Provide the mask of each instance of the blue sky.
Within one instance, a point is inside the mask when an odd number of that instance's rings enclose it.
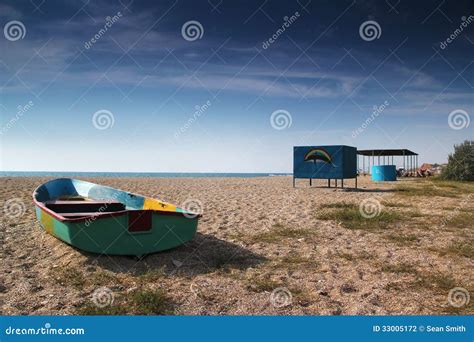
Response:
[[[474,114],[474,17],[473,2],[409,1],[392,2],[374,1],[155,1],[1,1],[0,22],[3,28],[14,20],[24,25],[19,39],[5,30],[0,38],[1,169],[39,171],[290,172],[292,168],[292,146],[345,144],[363,148],[407,148],[420,153],[420,162],[445,162],[454,144],[473,137],[474,123],[453,129],[448,116],[455,110],[466,123]],[[183,34],[183,26],[190,21],[197,22],[198,37]],[[365,22],[374,22],[377,39],[359,30]],[[271,122],[274,112],[288,121]],[[385,108],[374,117],[373,109],[386,103]],[[455,38],[442,49],[441,44],[453,34]],[[87,48],[84,44],[97,35],[98,39]],[[108,21],[107,30],[101,33]]]

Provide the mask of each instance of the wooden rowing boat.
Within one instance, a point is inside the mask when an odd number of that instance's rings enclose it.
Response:
[[[139,256],[176,247],[192,239],[196,233],[199,215],[185,210],[159,200],[80,180],[65,178],[50,181],[39,186],[33,193],[33,198],[36,208],[36,217],[45,231],[63,241],[82,250],[95,253]]]

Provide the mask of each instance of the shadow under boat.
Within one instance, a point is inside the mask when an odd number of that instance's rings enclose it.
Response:
[[[131,256],[107,255],[102,255],[85,252],[77,249],[76,250],[87,257],[86,265],[96,266],[114,273],[126,273],[136,277],[158,269],[166,274],[194,275],[211,273],[217,270],[223,270],[231,268],[235,268],[241,270],[256,266],[266,261],[266,258],[234,243],[220,239],[208,234],[197,233],[194,239],[180,246],[170,250],[148,254],[139,258]]]

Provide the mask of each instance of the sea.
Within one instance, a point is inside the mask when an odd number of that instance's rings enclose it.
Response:
[[[152,177],[157,178],[195,178],[218,177],[250,178],[259,177],[287,176],[292,174],[286,173],[204,173],[188,173],[166,172],[68,172],[32,171],[0,171],[0,177],[65,177],[69,178],[80,177],[110,177],[114,178],[119,177],[144,177],[148,178]]]

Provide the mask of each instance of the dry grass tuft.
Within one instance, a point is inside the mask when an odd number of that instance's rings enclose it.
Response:
[[[81,315],[121,315],[125,314],[144,315],[166,315],[173,314],[173,304],[171,300],[162,289],[157,289],[153,290],[149,289],[137,289],[129,293],[116,295],[112,304],[104,307],[98,307],[90,300],[76,310],[76,314]]]
[[[401,221],[403,217],[397,212],[389,211],[385,209],[381,210],[380,214],[372,218],[364,217],[356,204],[352,204],[342,203],[344,204],[335,205],[325,208],[334,208],[324,210],[318,213],[316,217],[321,220],[331,220],[340,222],[343,227],[350,229],[366,229],[387,228],[390,224]]]
[[[408,234],[389,234],[384,236],[390,241],[395,243],[400,246],[406,246],[419,241],[419,239],[416,235]]]

